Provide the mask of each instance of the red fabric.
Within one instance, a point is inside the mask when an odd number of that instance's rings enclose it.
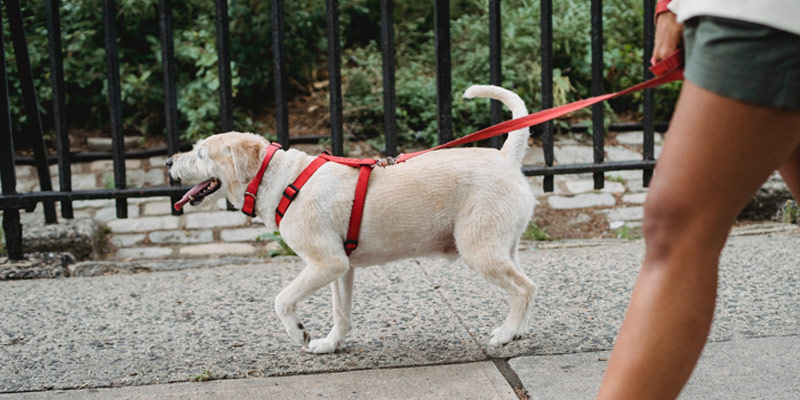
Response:
[[[357,248],[361,222],[363,214],[363,210],[370,176],[373,166],[361,165],[355,191],[355,195],[351,215],[349,227],[345,243],[345,251],[348,256]]]
[[[302,187],[320,167],[329,161],[321,156],[317,156],[309,166],[305,168],[292,184],[291,184],[284,190],[283,195],[276,210],[275,220],[277,225],[280,226],[280,223],[286,211],[291,203],[297,195]]]
[[[659,0],[656,5],[655,14],[655,19],[657,20],[658,15],[659,15],[665,12],[671,12],[668,7],[668,4],[672,1],[670,0]]]
[[[280,144],[276,143],[270,143],[267,148],[267,152],[260,168],[257,174],[249,184],[245,193],[244,203],[241,211],[247,215],[254,217],[256,216],[254,211],[257,192],[264,174],[271,159],[277,150],[281,148]]]
[[[325,153],[317,157],[310,165],[305,168],[294,182],[286,188],[277,208],[275,217],[276,223],[279,226],[286,211],[303,186],[323,164],[329,161],[353,167],[359,167],[360,169],[355,191],[354,199],[348,231],[344,245],[346,253],[348,256],[357,248],[360,229],[369,178],[373,167],[377,164],[377,160],[371,159],[355,159],[335,156]]]
[[[665,59],[653,65],[650,70],[654,75],[659,76],[665,75],[671,71],[678,70],[682,70],[685,61],[684,58],[684,48],[680,48],[676,50]]]

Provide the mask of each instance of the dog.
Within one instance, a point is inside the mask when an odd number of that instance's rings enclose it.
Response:
[[[285,213],[279,228],[275,222],[275,211],[284,191],[315,157],[294,149],[275,151],[257,191],[255,211],[269,230],[277,231],[306,264],[300,274],[275,297],[275,309],[289,337],[311,353],[331,353],[340,348],[351,326],[352,293],[355,268],[376,265],[410,257],[443,256],[454,262],[459,256],[468,266],[511,295],[510,311],[502,324],[491,333],[489,344],[495,346],[507,344],[524,332],[528,313],[536,287],[519,269],[518,251],[520,238],[532,216],[535,201],[531,188],[521,171],[522,161],[528,148],[528,129],[510,132],[501,149],[471,147],[436,150],[397,164],[373,169],[364,205],[358,247],[348,258],[342,245],[347,231],[359,169],[331,162],[324,164],[310,179]],[[231,132],[214,135],[198,141],[191,151],[177,154],[167,160],[168,174],[176,181],[198,183],[182,201],[197,205],[210,196],[221,193],[235,206],[241,209],[247,185],[255,177],[270,143],[259,135]],[[311,340],[296,312],[298,302],[328,284],[332,286],[333,326],[327,337]],[[515,93],[495,86],[474,85],[465,92],[464,98],[486,97],[498,100],[511,109],[514,119],[527,115],[525,104]]]

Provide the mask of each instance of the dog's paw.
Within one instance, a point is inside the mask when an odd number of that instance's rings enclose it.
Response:
[[[328,338],[319,339],[311,340],[308,346],[308,352],[316,354],[325,354],[334,353],[338,346],[336,340],[329,340]]]
[[[510,342],[515,339],[518,335],[512,330],[504,329],[502,326],[493,330],[489,343],[490,346],[502,346]]]

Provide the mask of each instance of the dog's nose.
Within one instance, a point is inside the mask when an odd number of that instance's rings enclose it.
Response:
[[[169,169],[173,164],[173,159],[171,157],[166,159],[166,165]]]

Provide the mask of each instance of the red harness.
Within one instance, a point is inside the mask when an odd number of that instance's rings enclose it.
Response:
[[[541,111],[530,115],[498,124],[433,148],[413,153],[400,155],[395,162],[402,162],[427,152],[485,139],[515,130],[532,126],[558,117],[596,103],[636,91],[653,87],[669,82],[682,79],[683,53],[680,49],[668,58],[652,67],[650,71],[660,76],[618,92],[594,97],[578,101],[558,107]],[[297,196],[301,188],[322,165],[330,161],[349,166],[360,168],[347,236],[343,246],[348,256],[357,248],[361,221],[370,173],[374,167],[380,164],[380,160],[370,159],[354,159],[334,156],[324,152],[300,173],[294,182],[286,188],[276,210],[275,221],[278,226],[291,203]],[[267,153],[257,174],[249,184],[246,192],[242,212],[250,216],[255,216],[254,210],[257,192],[265,171],[272,157],[281,146],[272,142],[267,148]]]
[[[349,166],[360,168],[358,179],[356,185],[354,199],[349,226],[344,246],[347,255],[351,254],[358,246],[358,240],[369,178],[372,170],[380,161],[373,159],[354,159],[334,156],[327,153],[323,153],[313,160],[284,191],[278,206],[275,211],[275,221],[279,227],[285,213],[304,185],[321,166],[330,161]],[[248,186],[242,211],[249,216],[255,216],[254,210],[257,191],[266,169],[272,157],[281,146],[276,143],[270,143],[267,149],[267,153],[257,174]]]

